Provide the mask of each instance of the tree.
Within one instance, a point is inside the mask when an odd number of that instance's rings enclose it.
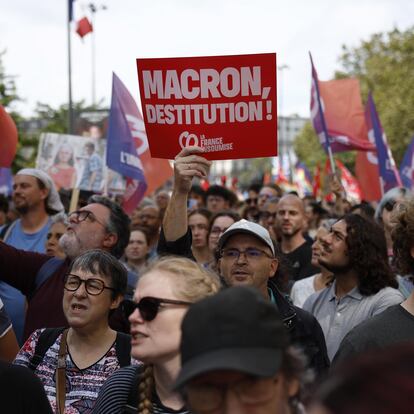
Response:
[[[35,111],[37,118],[45,120],[45,126],[41,128],[41,132],[53,132],[63,134],[68,133],[68,104],[62,104],[56,109],[45,103],[38,102]],[[102,102],[100,102],[96,105],[86,105],[84,100],[73,103],[73,110],[74,114],[90,111],[90,112],[106,110],[102,106]]]
[[[399,164],[414,133],[414,27],[405,31],[393,30],[387,33],[378,33],[371,36],[369,40],[361,42],[360,46],[353,48],[344,47],[340,60],[344,69],[336,73],[336,78],[351,77],[356,77],[360,79],[363,102],[366,102],[369,91],[373,93],[380,119],[397,164]]]
[[[321,145],[312,125],[311,122],[307,122],[299,133],[295,140],[294,149],[300,160],[304,162],[311,172],[314,172],[318,163],[322,168],[325,164],[327,156]],[[354,169],[355,159],[355,152],[343,152],[334,154],[335,159],[338,159],[344,163],[346,167],[352,171]]]
[[[3,62],[3,58],[6,52],[1,50],[0,55],[0,105],[6,108],[10,108],[13,102],[19,100],[17,95],[15,82],[14,77],[6,74],[5,69]]]

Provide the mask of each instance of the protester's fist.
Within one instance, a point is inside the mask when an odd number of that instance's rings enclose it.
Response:
[[[212,162],[197,154],[203,154],[205,150],[201,147],[195,146],[185,147],[175,158],[174,165],[174,190],[179,192],[188,194],[191,188],[193,177],[207,178],[211,164]]]

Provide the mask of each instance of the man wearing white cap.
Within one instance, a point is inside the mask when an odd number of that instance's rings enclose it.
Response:
[[[49,175],[38,169],[27,168],[19,171],[14,178],[13,191],[12,197],[16,210],[20,213],[20,218],[15,221],[7,228],[2,232],[1,237],[3,241],[12,246],[23,250],[44,253],[47,235],[51,224],[50,216],[63,211],[64,209],[52,180]],[[25,315],[25,297],[18,290],[4,282],[0,280],[0,296],[4,303],[5,308],[11,319],[18,341],[22,344]]]
[[[317,374],[322,374],[329,365],[322,329],[314,317],[301,309],[293,306],[278,289],[275,282],[279,261],[280,253],[273,243],[268,230],[258,224],[245,220],[241,220],[232,224],[222,235],[219,240],[216,255],[218,272],[225,286],[238,286],[242,285],[254,287],[261,293],[263,297],[276,305],[283,319],[285,327],[290,333],[292,344],[298,346],[303,349],[308,359],[310,367],[314,368]],[[191,185],[191,181],[194,176],[202,177],[207,175],[210,164],[202,155],[204,151],[199,147],[186,147],[177,155],[174,166],[175,176],[173,192],[165,214],[158,250],[161,253],[175,254],[191,257],[191,235],[188,230],[186,207],[187,200]]]

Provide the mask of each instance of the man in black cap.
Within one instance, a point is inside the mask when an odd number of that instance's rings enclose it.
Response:
[[[182,364],[181,371],[176,381],[176,389],[181,390],[192,413],[200,414],[205,413],[236,414],[254,413],[259,414],[291,414],[299,403],[298,397],[303,367],[297,357],[289,348],[289,338],[276,307],[268,301],[254,288],[239,286],[227,289],[192,306],[185,317],[182,326],[181,358]]]

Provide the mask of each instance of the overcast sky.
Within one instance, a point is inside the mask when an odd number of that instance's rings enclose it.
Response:
[[[283,94],[281,111],[283,115],[297,114],[309,117],[310,67],[308,51],[312,52],[320,80],[329,80],[340,66],[338,61],[343,45],[358,46],[362,40],[367,40],[372,33],[389,31],[395,27],[404,30],[414,25],[414,1],[410,0],[250,0],[104,0],[94,2],[96,6],[105,5],[108,9],[98,11],[95,16],[96,68],[96,96],[109,106],[110,101],[112,72],[116,72],[138,102],[139,95],[135,61],[136,57],[167,57],[276,52],[279,66],[288,65],[278,82]],[[25,100],[15,107],[27,116],[31,115],[38,101],[57,107],[68,100],[67,59],[67,0],[0,0],[0,50],[6,50],[3,61],[7,74],[15,74],[19,97]],[[91,35],[86,36],[83,41],[73,32],[72,37],[72,66],[73,100],[84,99],[89,104],[92,98],[91,77]],[[82,18],[82,10],[91,2],[76,0],[75,18]]]

